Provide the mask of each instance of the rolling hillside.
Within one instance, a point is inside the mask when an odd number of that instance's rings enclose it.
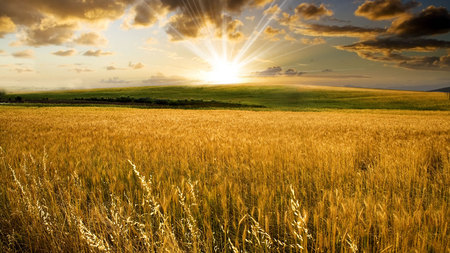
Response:
[[[334,109],[389,109],[412,110],[450,110],[450,102],[447,96],[442,93],[421,92],[352,88],[312,86],[253,85],[252,85],[222,85],[218,86],[157,86],[147,87],[80,90],[38,93],[8,94],[3,97],[3,101],[14,101],[19,97],[20,102],[31,103],[60,104],[78,104],[83,101],[82,105],[91,104],[101,104],[99,100],[106,100],[113,101],[109,104],[120,105],[158,107],[170,108],[173,104],[178,108],[252,108],[260,110],[274,110],[307,111]],[[138,101],[162,101],[164,106],[153,106],[156,104],[136,103],[118,103],[122,101]],[[192,107],[192,103],[201,105]]]

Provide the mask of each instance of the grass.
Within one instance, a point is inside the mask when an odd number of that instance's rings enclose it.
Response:
[[[450,113],[436,111],[418,111],[354,110],[326,112],[289,112],[205,110],[145,110],[125,108],[102,108],[66,107],[45,108],[0,106],[0,251],[154,252],[297,252],[302,251],[335,252],[447,252],[449,247],[450,151]]]
[[[257,85],[224,85],[220,86],[161,86],[130,88],[103,89],[21,94],[9,94],[5,98],[14,100],[18,95],[25,100],[37,100],[41,99],[58,100],[68,100],[78,98],[108,98],[131,97],[137,99],[142,98],[176,100],[192,100],[217,101],[221,102],[248,105],[258,105],[266,108],[261,110],[313,111],[335,109],[383,109],[406,110],[450,110],[450,101],[445,93],[416,92],[351,88],[308,86]]]

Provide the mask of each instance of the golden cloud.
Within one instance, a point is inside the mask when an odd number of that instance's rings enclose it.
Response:
[[[415,1],[411,1],[404,3],[400,0],[376,0],[374,1],[366,1],[360,6],[358,8],[355,12],[355,16],[361,16],[367,18],[371,20],[385,20],[392,19],[399,16],[403,15],[411,9],[416,7],[421,4]]]
[[[86,51],[83,55],[86,56],[91,56],[95,57],[104,56],[113,55],[113,52],[98,50],[90,50]]]
[[[65,51],[61,50],[51,53],[54,55],[61,56],[72,56],[76,54],[77,52],[76,50],[72,49],[68,50]]]
[[[98,46],[102,46],[107,44],[108,43],[107,39],[97,33],[93,32],[88,32],[90,33],[84,33],[74,40],[74,42],[81,45]]]
[[[19,51],[12,54],[14,57],[19,58],[34,58],[34,51],[30,50],[26,50],[22,51]]]

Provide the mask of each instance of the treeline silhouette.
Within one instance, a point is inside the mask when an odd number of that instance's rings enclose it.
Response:
[[[209,100],[180,99],[176,100],[166,99],[158,99],[146,97],[138,98],[127,96],[123,96],[114,98],[108,97],[85,97],[70,99],[51,99],[47,98],[31,99],[27,99],[20,97],[11,98],[3,100],[3,102],[12,103],[24,103],[47,104],[57,104],[80,105],[118,105],[141,106],[147,107],[168,108],[174,107],[179,108],[265,108],[265,106],[259,105],[253,105],[237,103]]]

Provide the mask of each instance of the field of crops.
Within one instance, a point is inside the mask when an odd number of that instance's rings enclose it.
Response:
[[[450,112],[361,110],[355,111],[307,112],[157,110],[118,108],[47,107],[43,108],[7,106],[0,109],[0,251],[138,252],[298,252],[303,250],[321,252],[448,252],[450,239],[449,225],[450,215]]]

